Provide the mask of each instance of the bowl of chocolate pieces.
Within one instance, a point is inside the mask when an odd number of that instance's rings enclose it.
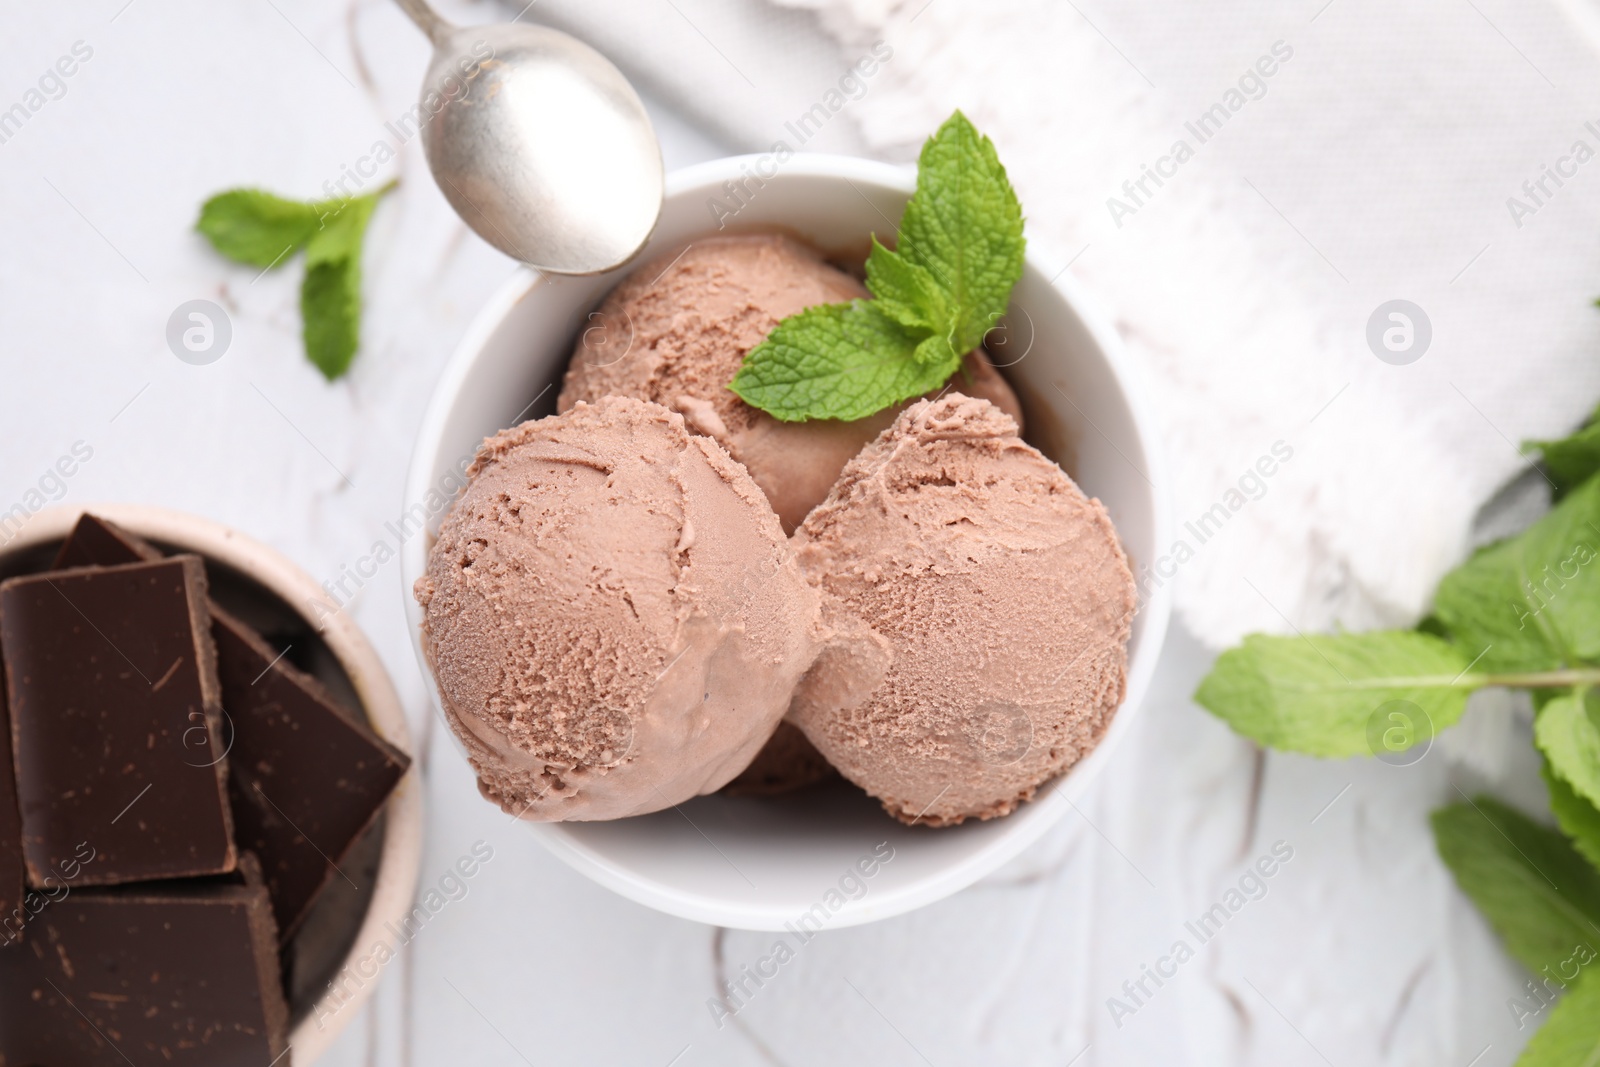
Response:
[[[329,608],[316,582],[277,553],[217,523],[152,507],[109,506],[47,509],[30,517],[0,551],[0,1067],[92,1067],[127,1064],[305,1066],[322,1054],[373,988],[411,912],[421,845],[421,796],[399,699],[373,648],[349,618]]]

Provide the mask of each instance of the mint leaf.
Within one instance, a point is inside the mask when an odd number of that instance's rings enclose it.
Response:
[[[359,261],[353,257],[309,266],[302,284],[301,305],[303,324],[303,341],[307,357],[329,381],[336,380],[348,370],[359,344],[360,299],[359,294],[360,272]]]
[[[1541,463],[1550,479],[1555,483],[1558,500],[1600,470],[1600,408],[1589,417],[1584,427],[1566,438],[1552,441],[1531,441],[1524,444],[1524,450],[1536,449],[1542,453]]]
[[[1548,702],[1537,714],[1535,722],[1535,743],[1548,760],[1552,771],[1590,804],[1600,804],[1600,701],[1591,694],[1566,693]]]
[[[1270,747],[1326,757],[1341,757],[1374,752],[1368,738],[1369,722],[1390,701],[1408,701],[1425,715],[1433,733],[1458,721],[1472,687],[1482,683],[1463,675],[1470,661],[1456,645],[1431,635],[1408,631],[1380,631],[1367,633],[1309,637],[1249,635],[1241,646],[1223,653],[1196,693],[1195,700],[1228,723],[1235,731]],[[1426,740],[1420,733],[1411,743]]]
[[[1487,672],[1545,671],[1600,660],[1600,479],[1591,479],[1572,493],[1531,528],[1516,536],[1483,549],[1443,579],[1435,597],[1435,615],[1456,640],[1474,656],[1483,653],[1479,668]]]
[[[815,306],[780,322],[767,339],[750,352],[729,387],[744,400],[786,422],[825,417],[849,421],[865,417],[889,405],[939,387],[960,364],[953,356],[946,365],[918,361],[915,353],[921,338],[878,308],[875,302],[858,300],[849,304]]]
[[[866,271],[873,302],[812,308],[782,321],[763,343],[749,351],[730,388],[746,402],[788,422],[814,418],[857,419],[941,386],[1007,309],[1012,288],[1021,277],[1025,244],[1020,206],[992,145],[958,110],[925,145],[920,158],[917,188],[903,214],[897,251],[890,251],[874,237]]]
[[[905,209],[900,228],[899,255],[928,271],[942,285],[952,309],[951,348],[962,355],[979,345],[985,334],[1006,311],[1012,289],[1022,274],[1025,243],[1020,205],[991,141],[979,133],[959,110],[926,142],[919,159],[917,190]]]
[[[1541,1027],[1533,1036],[1516,1062],[1516,1067],[1596,1067],[1600,1062],[1600,975],[1591,971],[1592,963],[1563,995]],[[1581,960],[1588,953],[1579,953],[1576,957]]]
[[[943,368],[942,377],[928,385],[922,392],[936,388],[949,378],[954,371],[961,366],[961,357],[952,349],[946,336],[942,334],[930,334],[918,343],[913,352],[913,359],[918,363],[930,368]],[[936,370],[929,373],[941,373]]]
[[[279,264],[306,242],[318,228],[319,211],[317,205],[289,200],[256,189],[234,189],[216,195],[204,202],[196,227],[220,253],[237,261],[264,268]]]
[[[866,264],[866,282],[880,310],[908,328],[941,333],[947,333],[952,323],[951,310],[938,280],[927,270],[883,246],[874,234],[870,254]]]
[[[221,253],[239,261],[262,267],[274,267],[303,245],[307,252],[307,268],[301,291],[304,345],[309,360],[331,381],[346,372],[359,346],[361,253],[365,230],[377,201],[398,183],[391,181],[375,192],[364,196],[321,202],[297,202],[255,189],[235,189],[211,197],[203,206],[196,226]]]
[[[363,235],[380,193],[323,204],[322,226],[312,235],[307,248],[307,270],[302,286],[301,301],[304,346],[309,359],[331,382],[346,373],[359,346],[361,257]]]
[[[359,257],[365,230],[378,200],[388,189],[351,199],[320,202],[313,205],[317,212],[317,224],[307,246],[307,265],[353,257]]]
[[[1600,872],[1589,866],[1561,834],[1484,795],[1471,802],[1452,805],[1433,813],[1432,822],[1437,849],[1460,886],[1484,914],[1514,957],[1534,973],[1568,959],[1578,944],[1600,945]]]
[[[1547,786],[1551,809],[1562,831],[1570,838],[1575,849],[1595,867],[1600,870],[1600,809],[1580,795],[1554,772],[1547,758],[1542,767],[1542,773]]]

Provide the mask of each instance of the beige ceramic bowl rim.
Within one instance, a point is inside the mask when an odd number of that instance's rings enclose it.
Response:
[[[889,918],[935,902],[970,885],[1031,845],[1058,821],[1099,772],[1132,725],[1147,696],[1172,613],[1170,587],[1156,586],[1140,608],[1146,628],[1135,657],[1130,661],[1126,698],[1105,737],[1086,761],[1041,787],[1034,806],[1054,809],[1052,814],[1017,820],[1000,839],[868,907],[834,917],[833,929]],[[1025,258],[1082,324],[1128,407],[1147,465],[1145,474],[1151,488],[1151,544],[1170,545],[1171,516],[1165,455],[1146,393],[1116,331],[1066,273],[1066,264],[1031,244]],[[777,931],[788,916],[765,906],[738,906],[658,883],[561,832],[564,824],[529,823],[533,836],[571,867],[626,898],[674,916],[730,928]],[[422,500],[431,489],[442,433],[460,396],[468,389],[480,355],[513,310],[547,280],[537,271],[520,267],[481,307],[441,374],[417,434],[406,485],[406,501]],[[780,165],[780,178],[821,178],[852,185],[881,186],[909,195],[915,188],[914,169],[857,157],[798,152]],[[750,170],[771,166],[771,156],[746,155],[719,158],[673,171],[667,177],[666,200],[707,194]],[[439,698],[421,641],[420,614],[412,597],[412,584],[424,572],[429,538],[417,538],[403,547],[401,572],[414,650],[436,714]],[[1069,803],[1047,805],[1041,802],[1058,794]]]
[[[276,594],[321,635],[348,675],[375,730],[388,742],[414,756],[410,733],[398,693],[374,648],[353,620],[343,613],[323,615],[320,620],[307,613],[307,605],[326,603],[325,591],[307,574],[276,550],[213,520],[153,506],[100,504],[50,506],[32,515],[0,549],[0,557],[65,537],[84,512],[103,516],[146,538],[183,548],[232,568]],[[369,977],[360,968],[377,944],[391,941],[386,926],[399,923],[412,907],[420,866],[422,846],[422,794],[419,763],[416,759],[391,798],[375,890],[362,924],[338,974],[352,973],[358,981],[341,983],[343,994],[328,990],[290,1035],[290,1055],[299,1067],[305,1067],[320,1058],[375,990],[377,974]]]

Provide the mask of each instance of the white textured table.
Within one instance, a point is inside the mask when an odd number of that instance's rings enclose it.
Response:
[[[725,932],[662,916],[610,895],[568,870],[477,796],[464,761],[432,720],[404,628],[397,564],[352,579],[361,560],[392,541],[412,435],[437,373],[475,309],[512,268],[459,225],[427,177],[416,142],[400,145],[401,188],[375,215],[366,260],[365,346],[349,379],[329,387],[300,355],[296,265],[261,276],[216,258],[190,228],[206,194],[242,183],[309,198],[392,135],[384,126],[408,108],[427,55],[423,41],[385,2],[332,6],[308,0],[97,0],[69,6],[6,2],[0,56],[0,360],[0,511],[30,501],[48,467],[79,443],[93,455],[64,485],[45,479],[42,492],[80,502],[128,500],[190,510],[231,524],[283,550],[313,574],[360,589],[350,606],[391,668],[422,741],[429,801],[425,886],[482,840],[495,856],[384,973],[375,1003],[351,1024],[327,1064],[936,1064],[1507,1064],[1522,1042],[1503,1004],[1522,981],[1434,857],[1424,814],[1456,794],[1438,754],[1409,769],[1261,756],[1187,700],[1209,659],[1187,635],[1174,633],[1152,702],[1087,806],[1021,859],[975,888],[909,917],[816,937],[721,1030],[708,1007],[717,979],[766,954],[772,935]],[[205,367],[178,362],[163,339],[171,310],[199,296],[228,308],[234,339],[223,359]],[[1263,889],[1203,942],[1192,928],[1275,843],[1282,862]],[[716,142],[660,112],[669,167],[721,153]],[[75,73],[27,95],[76,46]],[[13,102],[28,113],[2,124]],[[1143,966],[1167,971],[1159,987]]]

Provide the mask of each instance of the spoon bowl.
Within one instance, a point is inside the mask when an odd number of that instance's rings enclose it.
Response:
[[[516,23],[456,28],[409,0],[402,4],[436,45],[421,91],[422,138],[428,163],[444,196],[469,226],[494,247],[539,270],[561,274],[595,274],[630,261],[649,238],[660,213],[664,189],[663,163],[654,130],[636,92],[617,68],[598,52],[568,35],[543,26]]]

